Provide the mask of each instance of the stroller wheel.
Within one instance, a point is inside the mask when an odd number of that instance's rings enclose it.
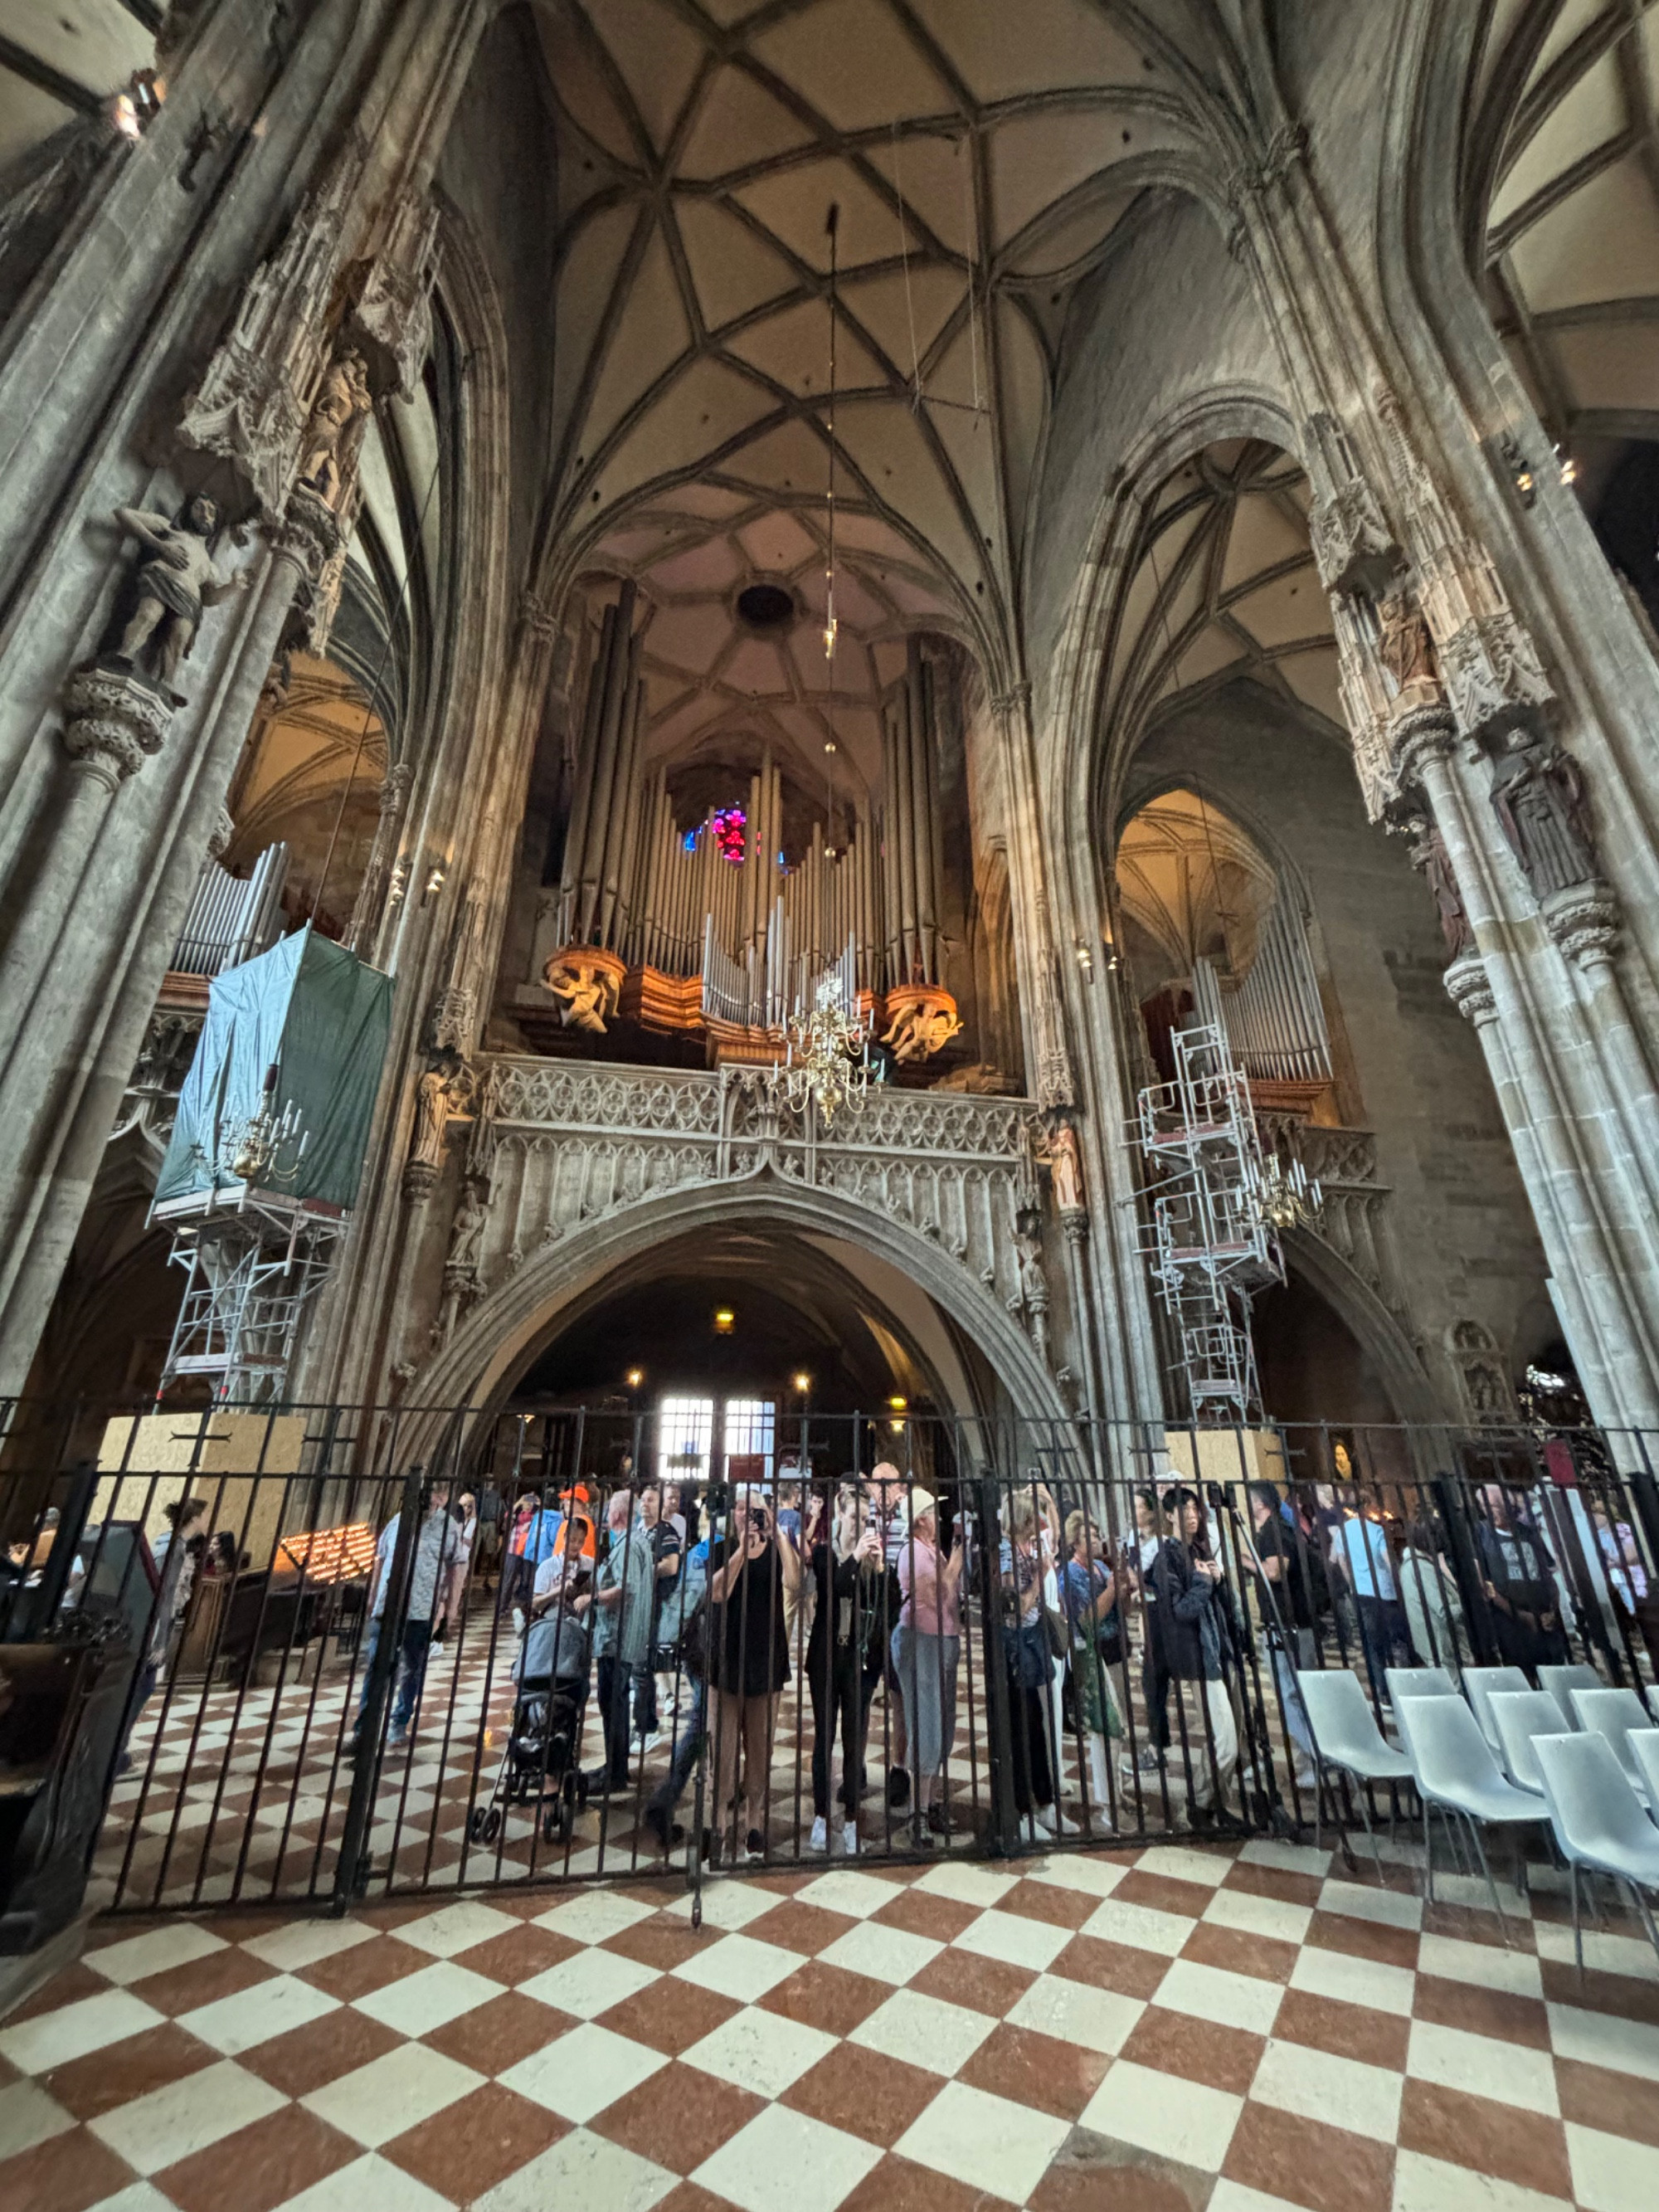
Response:
[[[559,1839],[563,1831],[562,1808],[556,1804],[548,1808],[543,1815],[542,1828],[544,1840],[552,1844]]]
[[[498,1808],[491,1807],[485,1815],[483,1826],[483,1840],[488,1843],[494,1843],[500,1832],[501,1825],[501,1814]]]
[[[486,1815],[484,1808],[473,1808],[469,1816],[467,1826],[467,1833],[470,1841],[477,1842],[482,1838]]]

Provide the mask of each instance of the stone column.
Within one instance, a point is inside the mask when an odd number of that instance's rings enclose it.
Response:
[[[1066,1038],[1048,894],[1032,738],[1030,685],[1022,684],[992,702],[1001,736],[1006,781],[1007,848],[1017,969],[1019,982],[1030,1089],[1039,1104],[1048,1109],[1073,1106],[1075,1091]]]

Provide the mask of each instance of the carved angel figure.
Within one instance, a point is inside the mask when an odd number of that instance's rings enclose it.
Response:
[[[153,675],[161,686],[171,692],[179,664],[191,648],[203,611],[246,588],[246,571],[222,576],[214,563],[209,544],[220,519],[213,500],[199,495],[191,500],[182,517],[176,523],[159,513],[127,507],[114,509],[114,519],[125,532],[138,539],[148,550],[137,568],[137,605],[123,633],[117,657],[132,665],[151,658],[145,648],[153,647]]]
[[[373,404],[364,359],[356,351],[349,351],[330,362],[304,434],[299,480],[334,511],[340,511],[347,486],[355,474],[356,457]]]
[[[1522,729],[1509,733],[1509,751],[1498,765],[1490,796],[1501,829],[1534,896],[1540,902],[1558,891],[1595,878],[1596,860],[1582,771],[1573,757],[1559,748],[1546,744]]]
[[[898,1010],[880,1042],[892,1050],[896,1060],[904,1063],[929,1058],[940,1050],[964,1027],[952,1000],[945,993],[906,1000]]]
[[[574,1026],[590,1034],[605,1035],[607,1018],[617,1012],[618,991],[616,975],[609,963],[583,959],[579,954],[561,954],[550,958],[544,972],[544,983],[559,1001],[562,1026]]]

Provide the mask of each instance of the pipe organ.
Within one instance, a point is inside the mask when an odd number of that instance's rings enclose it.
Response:
[[[589,665],[557,909],[556,950],[544,980],[562,991],[579,968],[587,986],[601,965],[614,980],[614,1000],[628,1011],[627,976],[645,976],[634,1001],[691,1010],[684,986],[698,983],[697,1012],[738,1029],[777,1032],[833,969],[879,1022],[901,1025],[893,1042],[901,1057],[927,1058],[955,1032],[956,1006],[945,988],[939,755],[948,669],[909,639],[904,672],[883,698],[883,778],[879,812],[860,794],[842,841],[836,844],[833,817],[849,810],[829,794],[795,864],[786,860],[784,769],[769,748],[741,792],[688,830],[676,815],[672,763],[645,769],[646,696],[635,585],[629,581],[603,614]]]

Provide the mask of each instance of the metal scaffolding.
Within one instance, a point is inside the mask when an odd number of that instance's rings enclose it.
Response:
[[[1278,1237],[1263,1208],[1267,1177],[1249,1091],[1222,1027],[1205,1024],[1172,1034],[1176,1079],[1142,1090],[1131,1135],[1146,1161],[1152,1218],[1142,1241],[1152,1279],[1175,1329],[1179,1367],[1194,1422],[1253,1424],[1261,1418],[1261,1395],[1250,1326],[1250,1300],[1261,1290],[1285,1279]]]
[[[306,1307],[331,1266],[335,1246],[349,1224],[343,1211],[317,1200],[291,1198],[240,1182],[189,1194],[155,1206],[153,1218],[172,1229],[171,1263],[185,1267],[188,1278],[164,1365],[158,1395],[184,1376],[208,1376],[217,1403],[270,1404],[282,1399]]]

